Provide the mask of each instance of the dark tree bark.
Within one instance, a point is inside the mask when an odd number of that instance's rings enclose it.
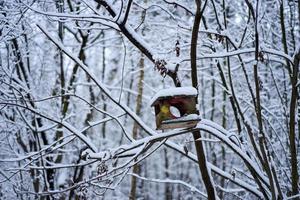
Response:
[[[200,131],[193,131],[193,137],[195,141],[196,153],[197,153],[198,161],[199,168],[202,176],[203,181],[205,185],[208,197],[208,199],[212,200],[216,199],[216,192],[213,184],[211,179],[210,172],[208,169],[207,165],[206,156],[204,150],[203,144],[201,140],[201,135]],[[201,17],[203,12],[203,10],[201,10],[201,0],[196,0],[197,9],[196,12],[193,28],[192,32],[191,47],[190,58],[191,56],[191,70],[192,86],[198,89],[197,65],[197,51],[198,33],[200,26]],[[195,111],[199,113],[196,108],[195,107]],[[205,3],[204,7],[205,9],[206,1]]]

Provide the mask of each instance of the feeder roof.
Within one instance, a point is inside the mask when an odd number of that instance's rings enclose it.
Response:
[[[151,106],[153,106],[158,100],[165,99],[176,96],[190,96],[194,97],[197,96],[197,90],[193,87],[174,87],[176,88],[171,88],[163,89],[156,93],[152,98],[150,102]]]

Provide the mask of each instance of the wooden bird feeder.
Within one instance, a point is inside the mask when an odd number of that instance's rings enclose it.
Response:
[[[158,130],[172,129],[179,128],[188,128],[196,126],[200,119],[196,112],[196,106],[197,90],[193,87],[179,87],[175,88],[170,88],[161,90],[152,98],[151,102],[151,106],[154,106],[155,110],[157,131]]]

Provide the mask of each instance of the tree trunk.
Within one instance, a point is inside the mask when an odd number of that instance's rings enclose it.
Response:
[[[139,64],[140,68],[140,72],[138,86],[138,94],[136,104],[136,114],[140,116],[142,104],[143,87],[144,73],[144,58],[142,54],[140,60]],[[137,179],[135,176],[132,176],[131,181],[131,188],[129,198],[131,200],[135,200],[136,198]],[[135,121],[132,132],[133,139],[137,139],[138,131],[138,125]],[[139,174],[140,172],[140,166],[137,164],[133,166],[133,174]]]
[[[205,185],[208,197],[208,199],[212,200],[216,199],[216,194],[214,186],[211,179],[210,172],[210,171],[207,166],[206,160],[206,156],[204,150],[203,144],[201,140],[201,135],[200,131],[193,131],[193,136],[195,143],[196,150],[198,161],[199,168],[202,176],[203,181]],[[201,10],[201,0],[196,0],[197,9],[196,12],[195,19],[192,32],[191,47],[191,51],[190,55],[191,59],[191,70],[192,86],[196,88],[197,89],[198,88],[197,67],[197,49],[198,33],[200,25],[201,17],[203,12]],[[195,112],[199,113],[196,107],[195,108]]]

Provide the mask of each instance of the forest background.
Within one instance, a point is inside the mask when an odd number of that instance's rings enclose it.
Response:
[[[296,0],[132,0],[9,0],[0,0],[0,199],[7,199],[219,199],[299,199],[300,121],[299,70],[300,48],[300,2]],[[196,127],[161,131],[156,130],[154,109],[149,104],[151,98],[161,89],[191,85],[198,90],[197,107],[201,120]]]

